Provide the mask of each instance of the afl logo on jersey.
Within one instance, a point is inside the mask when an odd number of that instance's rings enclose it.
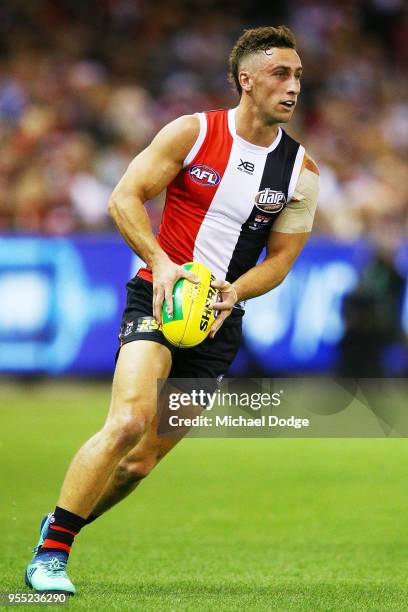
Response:
[[[220,181],[220,177],[216,170],[206,165],[198,164],[191,167],[189,171],[190,176],[192,180],[196,183],[200,185],[207,186],[213,186],[217,185]]]
[[[266,188],[256,194],[255,199],[256,207],[260,210],[264,212],[276,213],[281,211],[286,203],[286,198],[284,193],[280,191],[276,191],[269,188]]]

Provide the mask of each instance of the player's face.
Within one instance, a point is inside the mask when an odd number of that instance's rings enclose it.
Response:
[[[247,77],[243,84],[264,121],[271,124],[288,122],[292,116],[300,93],[300,81],[302,70],[300,58],[295,50],[284,48],[274,48],[253,57],[253,62],[248,66]]]

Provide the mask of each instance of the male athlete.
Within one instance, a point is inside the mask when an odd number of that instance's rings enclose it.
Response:
[[[282,26],[248,30],[239,38],[230,55],[230,76],[241,96],[237,108],[180,117],[163,128],[148,147],[133,160],[110,198],[110,212],[126,242],[147,264],[128,284],[128,295],[120,335],[120,346],[113,383],[111,403],[105,426],[79,449],[67,472],[55,511],[43,519],[39,543],[26,572],[26,584],[38,591],[61,591],[73,594],[76,590],[65,572],[72,542],[81,528],[127,496],[179,439],[158,436],[156,423],[157,401],[156,381],[160,378],[217,378],[225,374],[239,347],[244,301],[272,290],[283,281],[303,247],[311,231],[318,193],[318,169],[305,150],[278,126],[289,121],[297,104],[302,68],[292,31]],[[216,276],[213,286],[220,291],[222,300],[213,306],[219,313],[208,338],[200,345],[191,349],[176,349],[167,342],[158,327],[164,297],[172,316],[172,290],[176,281],[183,277],[194,283],[200,280],[180,265],[191,260],[206,264]],[[144,203],[166,188],[167,192],[162,222],[157,238],[153,235]],[[267,253],[262,263],[256,263],[264,247]]]

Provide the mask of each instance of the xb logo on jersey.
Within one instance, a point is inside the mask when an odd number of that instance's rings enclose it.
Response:
[[[191,167],[189,171],[189,175],[194,182],[200,185],[207,186],[213,186],[217,185],[220,181],[220,177],[217,171],[210,167],[202,164],[198,164]]]
[[[257,193],[255,197],[255,203],[257,208],[263,212],[267,212],[276,213],[282,210],[282,209],[286,203],[286,199],[285,194],[281,191],[276,191],[269,188],[265,188],[265,189]]]
[[[245,161],[241,159],[240,160],[240,164],[236,168],[242,172],[245,172],[252,175],[255,169],[255,165],[251,162]]]

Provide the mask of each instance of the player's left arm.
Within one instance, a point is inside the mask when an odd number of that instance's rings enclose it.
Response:
[[[319,188],[319,171],[317,165],[306,153],[295,190],[291,200],[280,214],[274,225],[267,242],[265,259],[240,277],[232,284],[225,281],[214,281],[213,286],[222,292],[222,302],[215,305],[215,309],[220,310],[220,314],[212,326],[210,336],[213,337],[231,312],[233,307],[236,302],[253,298],[268,292],[276,287],[284,280],[307,241],[310,235],[317,203]]]

